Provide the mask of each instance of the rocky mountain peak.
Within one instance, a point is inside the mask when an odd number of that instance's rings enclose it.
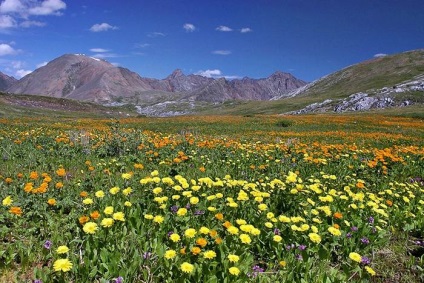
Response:
[[[14,84],[17,80],[13,77],[12,77],[0,72],[0,91],[3,91],[7,89]]]

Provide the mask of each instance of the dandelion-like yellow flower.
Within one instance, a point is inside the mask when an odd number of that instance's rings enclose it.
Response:
[[[131,195],[132,189],[133,188],[129,187],[125,189],[121,192],[126,196],[128,196],[130,193]]]
[[[278,243],[282,241],[282,237],[279,235],[274,235],[273,237],[273,241],[277,242]]]
[[[185,208],[179,208],[177,212],[178,217],[179,216],[183,216],[187,214],[187,209]]]
[[[354,261],[359,263],[360,261],[361,263],[362,258],[360,254],[359,256],[359,254],[355,252],[351,252],[349,255],[349,258]]]
[[[216,253],[214,251],[210,250],[207,251],[206,250],[203,254],[203,257],[207,259],[212,259],[216,257]]]
[[[199,202],[199,198],[197,197],[191,197],[190,199],[190,203],[193,205],[197,204]]]
[[[115,221],[111,218],[105,218],[101,221],[100,225],[107,228],[112,226],[114,222]]]
[[[104,209],[104,213],[107,215],[112,215],[114,210],[113,206],[108,206]]]
[[[100,190],[96,192],[95,195],[97,198],[102,198],[106,195],[105,194],[102,190]]]
[[[12,196],[6,196],[8,197],[4,198],[2,202],[3,206],[10,206],[13,202],[12,198],[10,197]]]
[[[164,221],[164,217],[160,215],[158,215],[154,217],[153,220],[154,222],[160,224]]]
[[[210,229],[206,227],[202,226],[199,230],[200,233],[203,234],[208,234],[210,231]]]
[[[233,254],[229,254],[227,257],[229,261],[234,263],[239,261],[240,257],[239,259],[239,256]]]
[[[95,233],[98,229],[98,227],[96,223],[94,222],[88,222],[86,223],[85,223],[83,227],[83,231],[88,234],[95,234]]]
[[[180,240],[180,236],[178,234],[174,233],[172,234],[171,234],[169,238],[174,242],[179,242]]]
[[[187,262],[183,262],[180,266],[181,270],[185,273],[192,273],[194,269],[194,265],[191,264]]]
[[[245,234],[241,234],[239,237],[242,243],[246,244],[250,244],[251,243],[251,239],[249,235]]]
[[[371,276],[375,276],[376,274],[376,273],[371,267],[367,266],[365,266],[365,269]]]
[[[190,228],[186,230],[185,231],[185,236],[188,238],[194,238],[196,234],[197,233],[195,229],[191,228]]]
[[[164,255],[165,258],[168,259],[173,259],[177,254],[175,250],[167,250]]]
[[[334,227],[329,227],[328,230],[331,234],[335,236],[339,236],[341,235],[341,231],[338,229]]]
[[[125,214],[122,212],[117,212],[112,214],[114,215],[112,216],[114,220],[119,221],[120,221],[124,222],[125,220]]]
[[[125,201],[124,206],[129,207],[133,206],[132,205],[132,203],[128,201]]]
[[[61,246],[59,246],[56,251],[58,254],[64,254],[68,252],[69,250],[69,248],[67,246],[63,245]]]
[[[229,269],[229,273],[232,275],[237,276],[240,274],[240,269],[236,267],[230,267]]]
[[[93,204],[93,200],[90,198],[85,198],[83,201],[84,204],[88,205]]]
[[[120,188],[118,187],[114,187],[110,189],[109,192],[113,195],[117,194],[120,190]]]
[[[234,226],[230,226],[230,228],[229,226],[227,230],[230,234],[234,235],[238,234],[239,230],[238,228]]]
[[[71,270],[73,265],[72,264],[67,258],[63,259],[59,259],[54,262],[53,267],[54,270],[57,271],[67,272],[67,271]]]
[[[319,243],[321,242],[321,236],[316,233],[309,233],[309,235],[308,235],[311,241],[318,244]]]
[[[122,173],[121,175],[122,179],[128,180],[131,179],[132,175],[131,173]]]

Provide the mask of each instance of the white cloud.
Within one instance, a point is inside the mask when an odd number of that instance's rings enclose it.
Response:
[[[216,50],[211,52],[213,53],[211,54],[222,55],[230,55],[232,52],[228,50]]]
[[[33,72],[30,70],[19,69],[19,71],[18,69],[15,73],[15,76],[19,79]]]
[[[248,28],[242,28],[240,31],[241,33],[245,33],[252,32],[252,29]]]
[[[135,48],[145,48],[150,46],[150,44],[148,43],[137,43],[136,45],[135,43]]]
[[[120,57],[119,55],[112,53],[98,53],[91,56],[91,57],[99,59],[109,58],[113,58]]]
[[[11,55],[13,55],[17,53],[17,52],[14,48],[7,44],[0,44],[0,56]]]
[[[222,74],[220,70],[216,69],[210,70],[209,69],[204,71],[202,70],[196,73],[198,75],[210,78],[214,77],[221,76],[221,73]]]
[[[29,21],[25,21],[21,23],[20,22],[20,26],[25,27],[23,28],[28,28],[32,26],[35,26],[42,27],[46,25],[46,23],[37,21],[31,21],[27,20]]]
[[[13,69],[20,69],[24,68],[25,63],[21,61],[13,61],[10,63]]]
[[[95,32],[101,32],[111,30],[115,30],[119,28],[111,25],[107,23],[102,23],[100,24],[94,24],[90,29],[90,31]]]
[[[36,65],[36,67],[37,69],[47,65],[49,63],[46,61],[43,62]]]
[[[9,13],[21,13],[26,10],[26,7],[22,4],[20,0],[6,0],[0,4],[0,13],[6,14]]]
[[[379,58],[387,56],[387,54],[383,53],[377,53],[379,54],[375,54],[374,57],[375,58]]]
[[[11,16],[7,15],[0,15],[0,29],[6,29],[16,27],[16,22]]]
[[[183,29],[184,28],[186,32],[192,32],[196,30],[196,28],[193,24],[189,23],[187,23],[183,25]]]
[[[209,70],[201,70],[194,74],[210,78],[223,78],[231,80],[232,79],[236,79],[241,77],[238,76],[229,76],[223,75],[221,71],[218,69],[211,69],[213,70],[207,69]]]
[[[225,26],[220,25],[222,26],[217,27],[216,30],[219,31],[226,32],[230,32],[234,30],[229,27]]]
[[[147,36],[152,38],[157,37],[161,37],[165,36],[165,34],[160,32],[150,32],[152,33],[148,33]]]
[[[100,48],[93,48],[89,50],[92,52],[99,53],[109,52],[111,50]]]
[[[63,14],[59,11],[65,9],[66,9],[66,3],[60,0],[45,0],[38,6],[32,7],[28,9],[29,14],[34,15],[61,15]]]

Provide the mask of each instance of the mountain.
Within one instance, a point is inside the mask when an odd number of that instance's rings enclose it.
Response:
[[[7,89],[13,85],[17,80],[13,77],[11,77],[7,75],[0,72],[0,91],[3,91]]]
[[[153,88],[137,74],[127,69],[115,66],[103,60],[93,58],[78,54],[67,54],[57,58],[26,76],[8,88],[8,92],[19,94],[29,94],[88,101],[100,103],[105,103],[120,99],[123,97],[132,97],[139,91],[150,90]]]
[[[7,90],[12,93],[42,95],[59,98],[65,98],[88,101],[104,104],[134,102],[138,105],[141,104],[161,102],[165,99],[172,101],[182,99],[186,101],[194,101],[219,102],[236,99],[243,100],[267,100],[273,97],[284,95],[290,91],[306,84],[287,73],[277,72],[265,79],[251,79],[247,78],[229,81],[223,78],[215,79],[192,74],[184,75],[182,71],[178,69],[164,79],[143,78],[127,69],[115,66],[105,61],[79,54],[66,54],[52,61],[16,82]]]

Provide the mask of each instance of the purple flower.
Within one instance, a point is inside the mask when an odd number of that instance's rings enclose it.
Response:
[[[123,283],[123,277],[119,276],[118,278],[114,279],[115,283]]]
[[[369,265],[371,262],[369,258],[365,256],[362,256],[361,261],[361,263],[365,265]]]
[[[150,252],[146,252],[144,253],[143,254],[143,259],[149,259],[152,255],[152,253]],[[121,280],[120,282],[122,282]],[[119,277],[118,278],[119,280]]]
[[[355,232],[358,231],[358,227],[354,226],[352,228],[351,226],[351,231]]]
[[[178,207],[174,205],[175,206],[171,206],[170,209],[171,212],[176,213],[178,211]]]
[[[280,235],[280,230],[277,228],[275,228],[274,231],[274,235]]]
[[[302,261],[303,259],[302,255],[301,254],[297,254],[296,257],[297,260]]]
[[[46,240],[43,246],[45,247],[43,248],[50,249],[52,245],[52,242],[49,240]]]
[[[169,237],[173,234],[175,233],[171,230],[171,232],[170,230],[167,234],[167,237]]]
[[[371,217],[369,217],[368,221],[370,224],[374,224],[374,219],[371,215]]]
[[[188,211],[191,207],[189,202],[185,207]]]
[[[361,243],[366,244],[366,245],[370,243],[368,242],[370,242],[368,238],[365,237],[361,239]]]
[[[299,244],[298,249],[302,251],[306,249],[306,245],[300,245]]]
[[[205,212],[206,211],[200,210],[196,210],[194,214],[195,215],[203,215]]]
[[[41,279],[36,279],[32,282],[35,283],[43,283]]]
[[[257,265],[256,265],[252,267],[252,270],[257,273],[265,272],[264,271],[264,269]]]
[[[352,234],[350,232],[346,234],[346,236],[347,238],[351,238],[352,236]]]

